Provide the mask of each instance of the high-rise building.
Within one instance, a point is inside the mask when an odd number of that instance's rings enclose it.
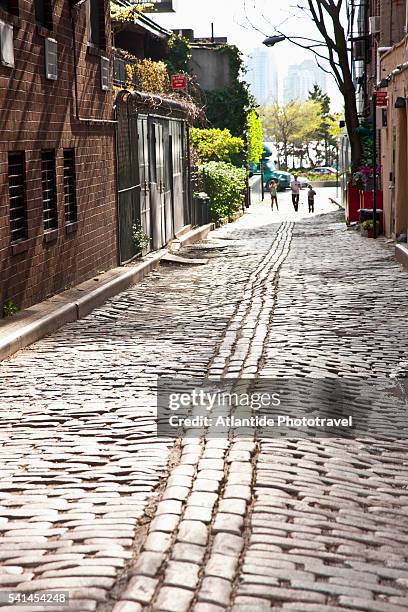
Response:
[[[262,105],[268,102],[272,102],[278,99],[278,76],[273,58],[273,52],[264,46],[263,48],[254,49],[249,58],[247,66],[248,71],[246,75],[246,81],[249,83],[251,92],[254,96],[258,104]]]
[[[316,83],[322,90],[325,94],[327,90],[327,84],[326,73],[312,60],[308,59],[299,64],[289,66],[288,72],[284,84],[284,102],[288,102],[292,100],[304,101],[309,97],[309,93]]]

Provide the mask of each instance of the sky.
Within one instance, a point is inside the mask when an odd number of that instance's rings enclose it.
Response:
[[[171,29],[193,29],[197,37],[211,36],[211,23],[214,22],[215,36],[227,36],[229,42],[238,46],[246,56],[256,47],[262,47],[262,42],[266,36],[273,34],[275,28],[288,35],[315,38],[316,34],[315,26],[307,17],[303,15],[293,6],[298,3],[294,0],[236,0],[175,0],[176,12],[172,14],[152,14],[153,19],[162,25]],[[289,65],[300,63],[306,58],[313,58],[313,54],[298,47],[288,42],[282,42],[270,51],[274,62],[282,77],[286,72]],[[341,97],[334,82],[330,78],[329,85],[329,92],[333,99],[333,110],[341,110],[342,104]]]

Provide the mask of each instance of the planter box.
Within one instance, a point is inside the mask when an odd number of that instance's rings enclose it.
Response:
[[[360,203],[360,195],[359,190],[355,187],[349,182],[347,188],[346,211],[346,223],[348,224],[359,221],[359,209],[361,208]]]
[[[373,191],[360,191],[360,204],[359,208],[364,209],[364,208],[369,209],[373,208]],[[383,195],[382,191],[377,191],[377,208],[382,210],[383,206]]]

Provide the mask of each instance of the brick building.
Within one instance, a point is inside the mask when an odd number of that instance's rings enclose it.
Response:
[[[408,76],[407,0],[390,0],[382,2],[382,22],[385,26],[382,42],[385,50],[381,55],[379,73],[382,89],[388,92],[387,120],[381,131],[381,158],[384,193],[384,217],[385,231],[387,235],[405,241],[408,231],[408,205],[406,195],[406,181],[408,173],[408,125],[407,112]],[[408,251],[405,243],[397,245],[397,255],[402,261],[408,262]]]
[[[89,0],[76,6],[75,0],[0,0],[0,123],[0,306],[9,298],[19,306],[27,306],[117,264],[117,220],[115,194],[113,97],[110,66],[111,42],[109,4],[108,0]]]

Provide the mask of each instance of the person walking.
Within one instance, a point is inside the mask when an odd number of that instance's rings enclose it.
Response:
[[[278,205],[277,192],[277,184],[275,180],[272,180],[270,186],[271,206],[272,212],[274,207],[274,202],[276,205],[276,210],[279,211]]]
[[[309,213],[314,213],[314,199],[316,195],[316,191],[314,190],[311,184],[309,184],[308,187],[308,205]]]
[[[295,212],[298,212],[299,203],[300,191],[301,186],[297,179],[297,176],[294,176],[294,180],[292,181],[290,185],[292,193],[292,201]]]

